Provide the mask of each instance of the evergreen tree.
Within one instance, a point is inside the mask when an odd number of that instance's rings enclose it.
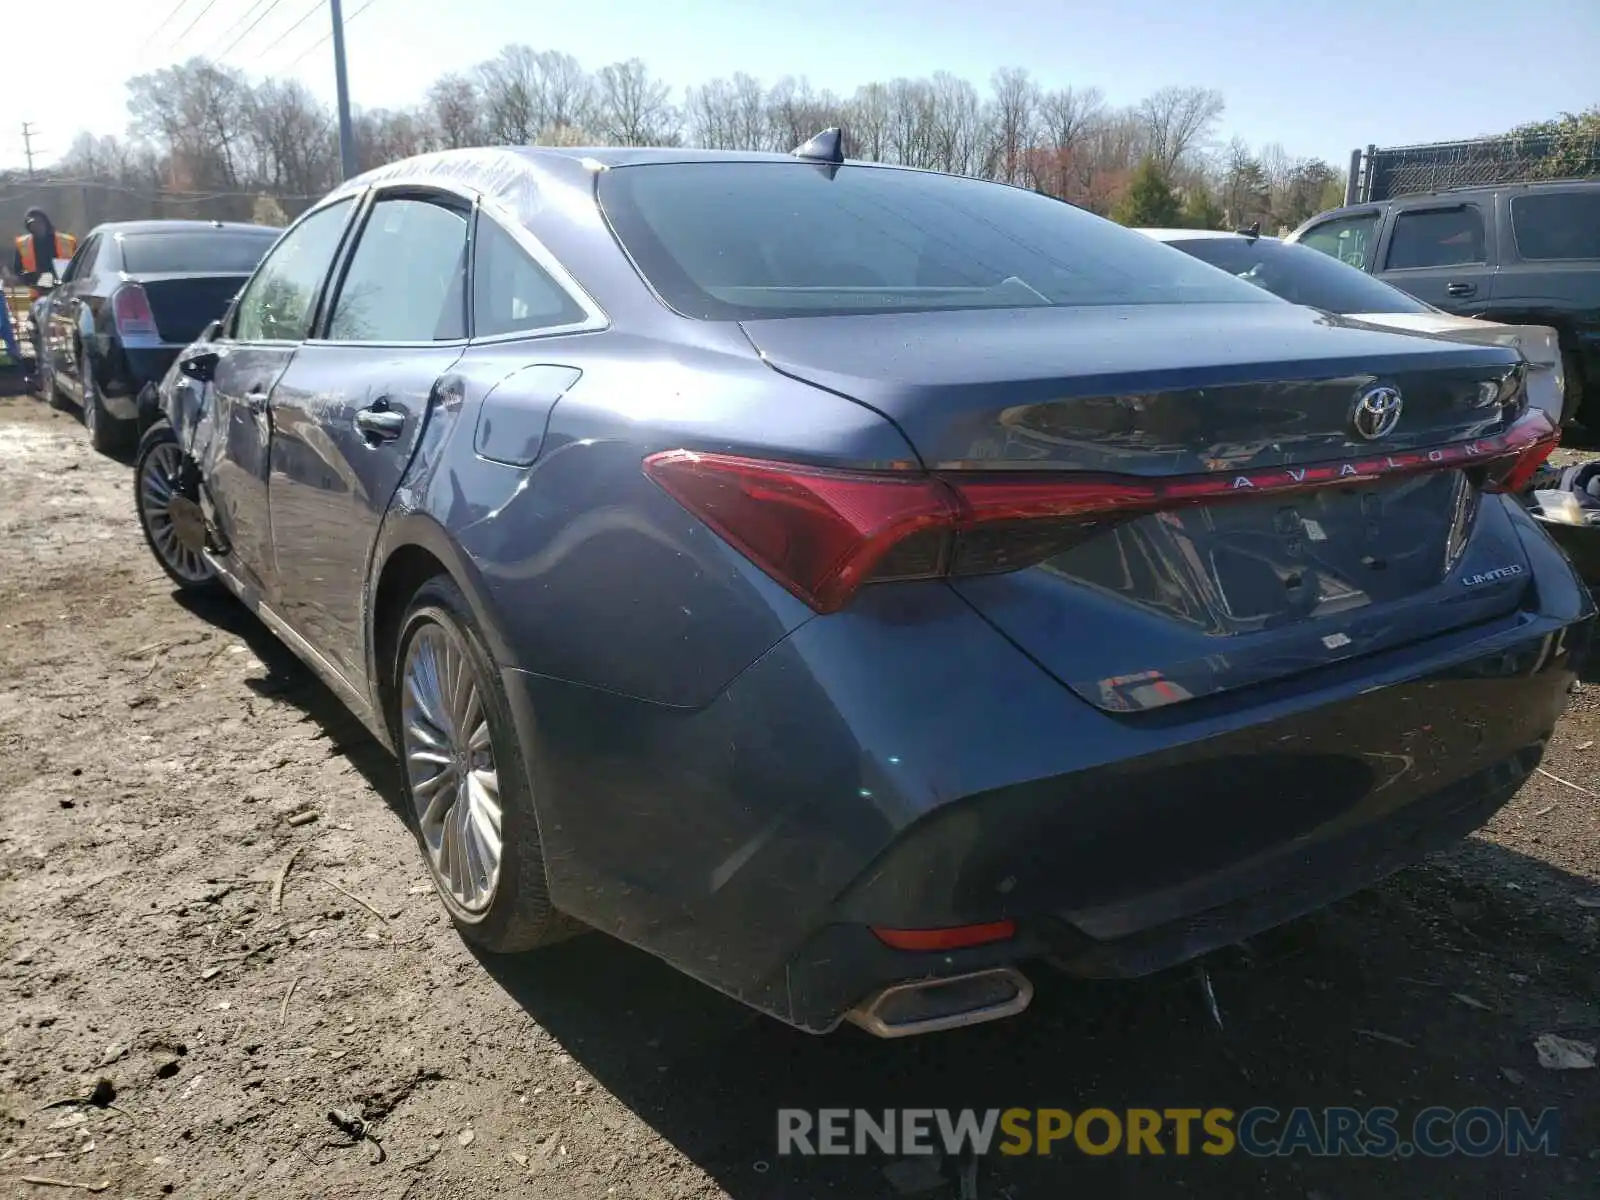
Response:
[[[1113,210],[1113,219],[1126,226],[1135,227],[1172,227],[1180,224],[1181,210],[1178,198],[1162,174],[1157,163],[1152,158],[1145,158],[1134,172],[1127,191]]]
[[[1183,207],[1181,222],[1183,226],[1198,229],[1219,229],[1223,228],[1225,218],[1224,213],[1207,188],[1202,185],[1196,185],[1190,192]]]

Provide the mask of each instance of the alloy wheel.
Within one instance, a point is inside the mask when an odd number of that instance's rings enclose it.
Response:
[[[482,692],[458,632],[431,621],[418,628],[407,648],[402,670],[401,724],[405,766],[421,839],[440,890],[450,904],[467,921],[481,918],[492,904],[498,887],[502,858],[502,809],[498,773]]]
[[[138,483],[139,510],[153,546],[167,568],[184,582],[196,584],[206,583],[214,577],[213,567],[202,555],[183,545],[179,538],[169,507],[177,493],[176,482],[182,460],[182,452],[174,442],[163,442],[153,447],[142,461]]]

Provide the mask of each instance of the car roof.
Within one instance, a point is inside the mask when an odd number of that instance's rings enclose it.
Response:
[[[1600,188],[1600,179],[1575,177],[1541,180],[1526,180],[1502,183],[1466,184],[1422,192],[1409,192],[1385,198],[1345,205],[1315,213],[1300,224],[1294,232],[1298,233],[1311,224],[1338,217],[1383,211],[1395,205],[1421,201],[1458,199],[1473,193],[1518,192],[1573,189],[1584,190]]]
[[[1559,179],[1510,181],[1501,183],[1462,184],[1424,192],[1410,192],[1388,197],[1373,204],[1390,204],[1421,199],[1457,197],[1465,193],[1555,189],[1576,187],[1583,188],[1600,188],[1600,179],[1576,177]]]
[[[1187,228],[1166,228],[1140,227],[1135,231],[1160,241],[1169,241],[1211,239],[1234,239],[1262,241],[1278,240],[1264,235],[1253,237],[1233,231]]]
[[[276,235],[282,230],[269,226],[247,223],[221,222],[174,219],[155,219],[103,223],[92,230],[92,234],[115,235],[197,232],[258,232]]]
[[[650,164],[719,163],[770,163],[800,166],[816,164],[787,153],[651,147],[567,147],[521,146],[470,148],[426,153],[374,168],[339,185],[313,207],[318,207],[375,185],[427,186],[430,182],[475,190],[499,201],[526,222],[542,207],[546,190],[585,185],[596,171]],[[893,164],[847,159],[842,165],[874,169],[939,174]]]

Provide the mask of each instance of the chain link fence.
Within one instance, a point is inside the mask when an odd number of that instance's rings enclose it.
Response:
[[[1449,188],[1541,180],[1600,176],[1600,137],[1558,134],[1492,138],[1381,149],[1369,147],[1361,157],[1358,202],[1378,201],[1405,195],[1437,191]]]
[[[24,216],[29,208],[43,208],[60,231],[75,234],[81,240],[94,227],[105,222],[151,219],[190,219],[249,222],[278,226],[287,224],[319,196],[283,196],[246,191],[176,192],[152,185],[128,185],[99,180],[53,177],[0,181],[0,230],[5,233],[5,244],[23,229]]]

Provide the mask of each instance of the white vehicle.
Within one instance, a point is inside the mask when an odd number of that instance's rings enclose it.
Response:
[[[1309,247],[1251,234],[1191,229],[1149,229],[1138,231],[1260,287],[1292,303],[1315,308],[1372,325],[1460,341],[1508,346],[1520,350],[1529,365],[1527,384],[1530,403],[1542,408],[1559,427],[1574,415],[1565,409],[1563,368],[1557,331],[1549,327],[1505,324],[1443,312],[1382,281]]]

